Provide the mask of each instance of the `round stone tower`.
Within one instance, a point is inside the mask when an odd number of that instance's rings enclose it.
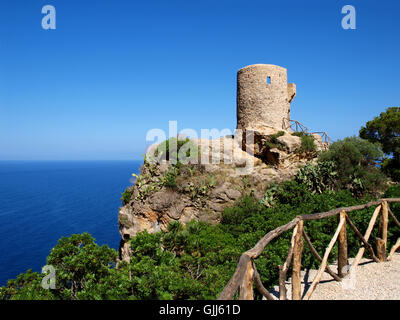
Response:
[[[255,64],[240,69],[237,74],[237,129],[252,129],[268,127],[281,130],[285,127],[287,123],[286,119],[290,119],[290,105],[296,94],[296,88],[295,84],[287,84],[287,70],[281,66],[262,64]]]

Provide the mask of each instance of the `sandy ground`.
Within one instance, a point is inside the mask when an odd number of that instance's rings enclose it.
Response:
[[[400,300],[400,253],[396,253],[390,262],[376,263],[368,259],[363,259],[358,267],[356,268],[354,273],[349,275],[340,282],[335,281],[329,274],[325,272],[319,284],[312,295],[310,300]],[[317,270],[309,270],[307,271],[302,271],[302,279],[303,297],[304,295],[304,286],[308,289],[317,274]],[[288,299],[291,299],[291,279],[287,280],[286,285],[288,292]],[[279,297],[279,287],[276,287],[270,291],[274,296]],[[331,268],[335,273],[337,270],[337,266],[332,264]],[[351,264],[352,259],[349,259]]]

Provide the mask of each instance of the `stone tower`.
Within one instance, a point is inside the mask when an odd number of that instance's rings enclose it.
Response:
[[[284,119],[290,119],[290,105],[296,94],[296,88],[295,83],[287,84],[287,70],[281,66],[262,64],[255,64],[240,69],[237,74],[237,129],[261,129],[267,127],[283,130]]]

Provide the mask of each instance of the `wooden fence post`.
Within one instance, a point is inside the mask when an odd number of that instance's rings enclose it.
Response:
[[[373,228],[379,213],[382,207],[380,204],[375,210],[371,219],[369,223],[369,225],[366,232],[364,236],[365,241],[368,241]],[[353,269],[357,267],[362,258],[366,248],[365,247],[361,247],[363,248],[360,248],[352,264],[351,268]]]
[[[282,300],[287,300],[286,279],[287,272],[291,263],[293,257],[295,241],[297,234],[298,228],[297,224],[295,228],[294,228],[291,240],[291,243],[287,258],[283,266],[279,266],[279,299]]]
[[[343,211],[338,216],[338,221],[340,224],[340,221],[344,220],[344,223],[338,237],[338,276],[342,278],[346,276],[347,272],[344,271],[348,264],[348,248],[347,241],[346,220],[346,213],[347,212]]]
[[[388,226],[388,205],[387,201],[383,201],[382,204],[382,209],[380,217],[379,226],[378,236],[376,239],[376,244],[377,254],[378,260],[382,262],[386,261],[387,236]]]
[[[245,275],[244,275],[242,283],[240,284],[240,288],[239,299],[242,300],[254,300],[253,283],[254,270],[252,264],[252,260],[250,259],[247,264]]]
[[[303,246],[303,236],[302,238],[304,221],[300,220],[297,225],[297,232],[295,238],[293,255],[293,259],[292,282],[292,300],[301,300],[301,265]]]
[[[384,262],[386,259],[386,248],[385,243],[383,239],[377,237],[376,240],[376,248],[377,256],[379,260],[379,262]]]

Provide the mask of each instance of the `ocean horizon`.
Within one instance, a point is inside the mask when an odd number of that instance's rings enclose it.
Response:
[[[16,278],[19,274],[31,269],[36,272],[41,272],[41,268],[46,264],[46,259],[50,251],[61,237],[86,232],[90,233],[99,245],[107,245],[114,249],[118,249],[120,238],[118,230],[118,210],[122,205],[120,198],[123,191],[131,184],[132,173],[138,173],[143,160],[42,160],[28,161],[24,160],[8,161],[2,160],[0,166],[0,286],[6,285],[7,280]]]

